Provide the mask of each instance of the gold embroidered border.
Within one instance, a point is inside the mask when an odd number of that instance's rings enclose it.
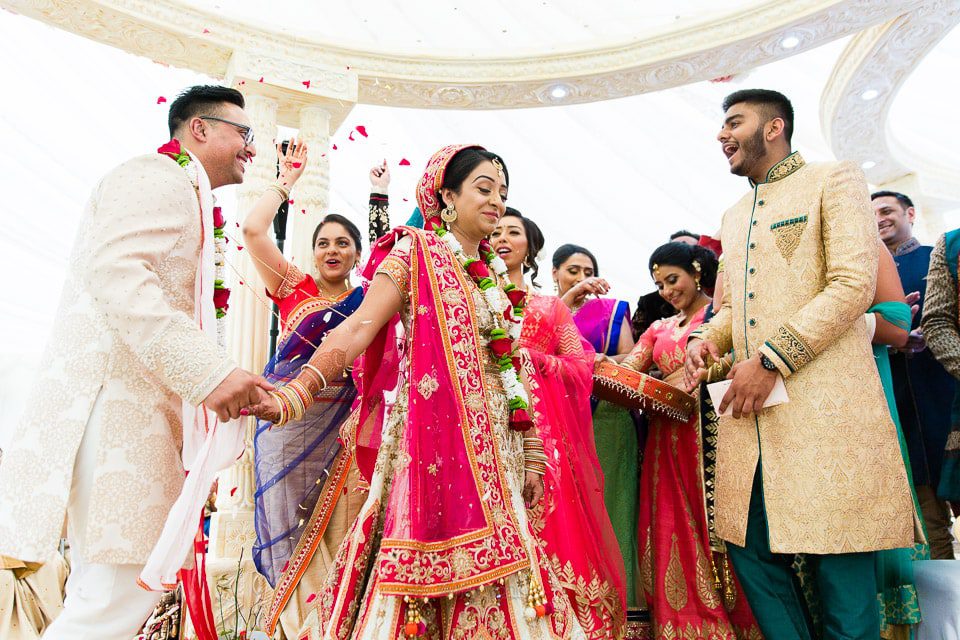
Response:
[[[775,334],[766,344],[781,358],[791,371],[795,372],[805,365],[812,361],[816,354],[802,338],[787,322],[786,324],[780,326]]]
[[[320,497],[307,525],[290,558],[287,569],[278,581],[266,620],[266,633],[272,636],[280,616],[313,557],[328,525],[334,509],[342,493],[353,458],[348,450],[342,448],[334,460],[331,473],[324,484]]]

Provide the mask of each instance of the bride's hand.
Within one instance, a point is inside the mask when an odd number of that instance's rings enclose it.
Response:
[[[528,509],[534,508],[540,501],[543,497],[544,493],[544,487],[543,476],[530,471],[525,471],[525,478],[522,494],[525,504]]]
[[[307,144],[301,140],[293,139],[288,142],[286,153],[284,153],[281,143],[277,145],[277,155],[280,172],[278,180],[287,191],[291,190],[293,186],[302,175],[305,170],[308,161]]]
[[[280,418],[280,411],[278,401],[271,395],[264,394],[261,400],[257,404],[251,405],[240,412],[244,415],[255,415],[258,419],[270,422],[274,422]]]

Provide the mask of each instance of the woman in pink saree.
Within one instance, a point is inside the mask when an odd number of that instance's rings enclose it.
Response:
[[[590,402],[594,349],[581,336],[566,305],[558,297],[535,294],[523,276],[530,273],[529,284],[534,285],[538,269],[536,259],[545,242],[542,233],[534,222],[509,206],[490,238],[493,249],[506,265],[510,282],[528,292],[520,341],[525,373],[530,388],[535,421],[547,458],[544,499],[531,514],[531,522],[540,544],[566,592],[586,636],[592,640],[624,637],[626,590],[623,562],[611,522],[604,505],[603,477],[594,442]]]
[[[640,584],[652,617],[654,638],[760,639],[760,630],[721,548],[716,546],[707,517],[708,503],[712,505],[712,488],[704,483],[704,456],[715,447],[716,430],[708,431],[706,421],[717,420],[714,411],[695,412],[685,423],[658,413],[651,414],[650,429],[646,442],[640,481],[639,524],[640,556]],[[623,365],[644,373],[656,363],[665,381],[683,389],[683,367],[686,343],[691,333],[703,323],[710,299],[702,289],[714,286],[718,262],[713,252],[674,241],[658,248],[650,257],[650,270],[661,295],[678,311],[677,315],[654,322],[642,335]]]
[[[280,426],[303,413],[305,400],[363,352],[362,403],[382,392],[376,374],[381,357],[390,350],[385,329],[398,313],[405,327],[399,388],[395,405],[381,431],[371,430],[362,410],[354,433],[342,433],[370,484],[367,500],[345,538],[299,638],[491,638],[520,639],[585,638],[566,597],[533,534],[526,510],[542,499],[546,457],[529,415],[528,396],[520,381],[514,354],[522,316],[523,292],[501,281],[507,270],[485,241],[504,212],[508,176],[501,158],[477,146],[456,145],[443,148],[430,159],[416,195],[426,228],[399,227],[378,242],[364,273],[372,282],[360,308],[329,334],[295,379],[271,393],[271,400],[255,408],[255,414]]]

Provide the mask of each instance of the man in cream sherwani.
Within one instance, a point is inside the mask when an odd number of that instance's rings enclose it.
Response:
[[[725,120],[718,138],[734,174],[749,177],[752,190],[724,214],[721,234],[725,263],[722,301],[716,317],[693,333],[687,352],[687,371],[696,376],[708,353],[714,357],[733,349],[736,363],[731,372],[732,383],[719,408],[732,407],[732,416],[720,418],[715,492],[717,533],[727,541],[730,558],[761,629],[768,640],[806,640],[811,637],[790,566],[795,553],[807,554],[822,605],[825,638],[875,640],[880,633],[873,551],[911,546],[914,541],[913,503],[896,432],[884,395],[863,316],[875,295],[880,243],[863,173],[851,162],[807,164],[790,146],[794,110],[784,95],[772,91],[748,90],[731,94],[724,102]],[[765,409],[761,408],[779,376],[783,377],[790,402]]]
[[[192,170],[160,152],[137,157],[112,170],[94,190],[81,220],[54,329],[43,360],[43,367],[22,420],[0,462],[0,553],[25,561],[45,561],[56,553],[65,517],[73,564],[64,610],[43,636],[48,639],[130,640],[162,595],[139,587],[137,581],[184,483],[183,448],[184,414],[202,403],[223,421],[236,417],[270,385],[232,364],[208,327],[201,328],[199,308],[212,306],[212,289],[201,292],[203,215],[212,220],[212,188],[242,182],[246,162],[255,154],[242,94],[232,89],[210,86],[189,88],[170,106],[169,131],[190,155]]]

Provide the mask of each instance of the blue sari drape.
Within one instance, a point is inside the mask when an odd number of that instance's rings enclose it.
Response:
[[[339,381],[331,381],[327,388],[315,397],[315,402],[307,411],[303,419],[273,430],[270,422],[258,421],[254,438],[255,490],[255,527],[257,538],[253,546],[253,557],[256,568],[274,588],[292,555],[329,476],[332,464],[340,451],[339,428],[349,415],[357,390],[352,379],[348,377]],[[346,299],[324,307],[317,301],[315,310],[309,310],[277,348],[277,352],[264,369],[264,377],[273,384],[281,384],[294,378],[327,334],[357,309],[363,298],[362,288],[357,287]]]

